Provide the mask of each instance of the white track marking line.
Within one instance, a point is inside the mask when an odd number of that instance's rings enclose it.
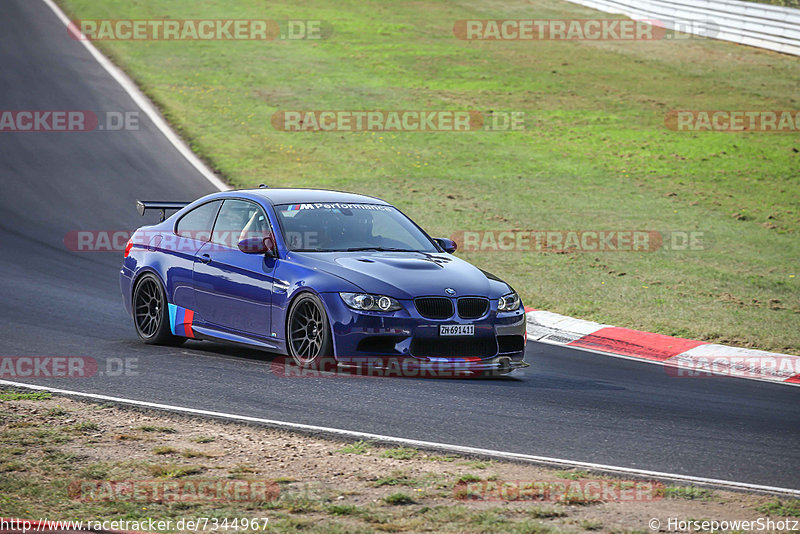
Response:
[[[419,440],[327,427],[260,418],[156,403],[28,384],[4,380],[0,380],[0,385],[6,385],[73,396],[82,397],[181,413],[217,418],[227,420],[254,423],[275,427],[334,435],[390,443],[463,454],[490,457],[498,459],[591,469],[608,472],[664,479],[744,490],[800,496],[800,490],[716,479],[637,469],[524,454]]]
[[[171,128],[148,98],[141,92],[133,81],[98,50],[87,38],[79,41],[90,53],[99,64],[116,80],[137,105],[150,119],[156,127],[188,162],[197,169],[199,173],[221,192],[231,188],[218,177],[196,156],[186,144]],[[53,0],[42,0],[65,25],[65,34],[71,22],[65,13],[57,6]]]

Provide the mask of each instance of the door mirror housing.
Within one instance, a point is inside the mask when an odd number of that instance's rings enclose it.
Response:
[[[446,252],[452,254],[457,250],[457,243],[451,239],[443,238],[434,238],[434,241]]]
[[[274,239],[271,235],[266,237],[250,237],[242,239],[238,243],[239,250],[248,254],[264,254],[270,257],[275,257],[275,244]]]

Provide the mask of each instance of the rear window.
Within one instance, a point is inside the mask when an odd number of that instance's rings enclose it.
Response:
[[[211,234],[211,230],[222,201],[218,200],[204,204],[193,209],[181,217],[176,226],[176,233],[182,237],[194,239],[202,241],[209,241]]]

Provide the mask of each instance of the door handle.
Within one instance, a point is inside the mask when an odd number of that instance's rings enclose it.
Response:
[[[197,259],[203,263],[207,264],[211,262],[211,258],[209,254],[201,254]]]

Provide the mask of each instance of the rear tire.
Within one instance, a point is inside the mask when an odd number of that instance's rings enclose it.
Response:
[[[328,323],[328,318],[321,300],[316,295],[306,292],[295,299],[291,304],[287,318],[287,347],[289,354],[298,366],[304,368],[312,368],[320,370],[335,370],[335,360],[333,356],[333,348],[332,337]]]
[[[159,279],[151,274],[144,274],[138,280],[134,288],[132,303],[134,324],[139,337],[145,344],[164,345],[179,345],[186,341],[186,338],[173,336],[169,322],[168,307],[166,297]]]

